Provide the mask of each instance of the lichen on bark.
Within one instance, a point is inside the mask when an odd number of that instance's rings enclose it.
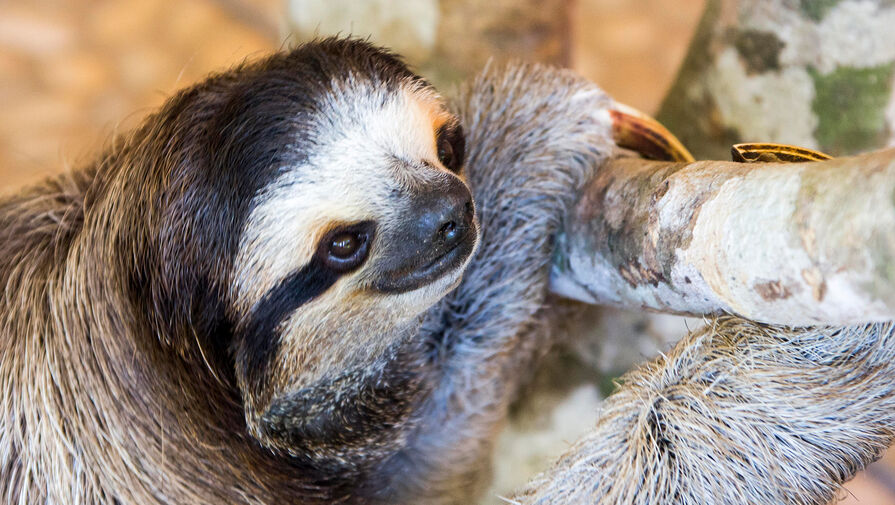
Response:
[[[829,11],[831,9],[842,0],[800,0],[799,5],[803,13],[811,19],[817,21],[821,21]]]
[[[831,73],[824,75],[813,69],[809,72],[815,84],[815,96],[812,107],[818,118],[816,137],[822,150],[835,155],[872,149],[885,143],[889,136],[889,126],[886,121],[885,108],[890,98],[895,64],[890,63],[867,68],[839,67]]]

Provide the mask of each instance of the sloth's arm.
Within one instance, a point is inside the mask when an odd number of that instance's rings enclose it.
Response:
[[[579,189],[613,148],[609,126],[598,118],[611,101],[599,88],[568,71],[532,66],[516,66],[502,71],[487,71],[461,93],[457,106],[467,131],[469,151],[466,173],[476,204],[482,232],[480,246],[459,287],[430,312],[422,331],[428,340],[437,383],[405,451],[391,463],[402,467],[400,474],[413,476],[393,485],[424,503],[466,503],[487,483],[491,444],[520,381],[526,377],[535,356],[549,345],[543,327],[549,269],[554,236]]]

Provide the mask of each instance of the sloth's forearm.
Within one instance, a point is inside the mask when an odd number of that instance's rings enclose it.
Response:
[[[512,502],[522,504],[648,504],[655,503],[704,504],[827,504],[847,479],[881,454],[895,439],[895,340],[891,323],[845,328],[798,329],[766,326],[729,316],[712,322],[682,340],[672,352],[626,375],[618,392],[608,399],[595,430],[567,453],[552,469],[537,478]]]
[[[536,355],[550,346],[543,322],[554,237],[578,190],[608,154],[596,147],[610,145],[608,129],[597,120],[597,113],[609,98],[587,81],[560,70],[520,65],[504,71],[487,71],[462,96],[458,105],[468,133],[469,156],[466,173],[476,204],[482,232],[479,248],[459,287],[431,312],[422,332],[430,343],[437,383],[401,461],[419,479],[401,482],[407,496],[421,497],[421,503],[468,503],[487,481],[492,442],[520,382],[526,378]]]

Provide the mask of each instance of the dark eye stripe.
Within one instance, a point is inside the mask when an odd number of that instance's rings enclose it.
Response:
[[[262,384],[266,379],[272,360],[276,357],[280,340],[276,329],[287,317],[300,307],[323,294],[342,276],[358,268],[364,262],[376,229],[374,221],[364,221],[349,225],[334,230],[321,241],[314,256],[305,266],[289,275],[268,291],[254,309],[240,336],[242,357],[237,359],[237,366],[243,366],[243,376],[252,386]],[[329,255],[329,245],[333,238],[345,233],[362,236],[363,240],[357,256],[342,261]]]
[[[277,328],[287,317],[304,304],[320,296],[336,282],[341,275],[328,268],[315,256],[307,265],[287,277],[266,293],[254,310],[249,322],[241,333],[242,359],[237,359],[237,366],[243,367],[243,375],[251,387],[257,387],[265,381],[270,367],[279,347],[279,337],[276,332]]]

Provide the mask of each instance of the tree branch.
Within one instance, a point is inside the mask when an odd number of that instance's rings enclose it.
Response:
[[[627,158],[611,162],[586,187],[560,238],[551,284],[555,293],[588,302],[685,314],[733,313],[760,322],[799,326],[820,324],[843,325],[895,319],[895,149],[814,163],[742,163],[707,161],[686,164],[655,162]]]

